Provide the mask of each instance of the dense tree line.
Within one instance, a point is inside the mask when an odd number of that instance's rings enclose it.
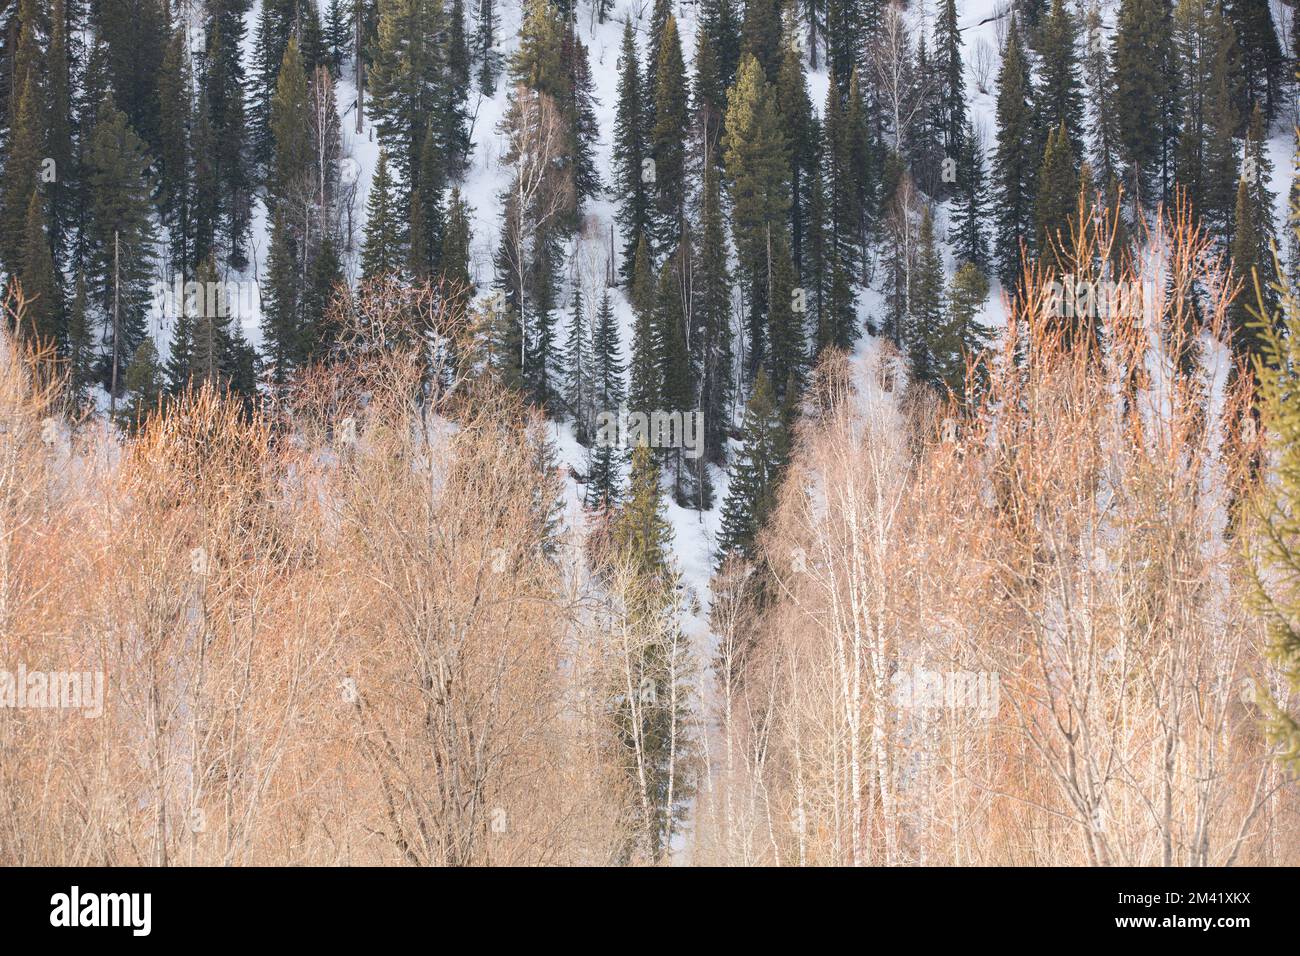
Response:
[[[622,17],[612,128],[600,130],[588,34],[574,0],[524,0],[512,56],[501,55],[503,11],[494,0],[215,0],[9,0],[3,10],[4,179],[0,187],[0,266],[31,298],[25,332],[56,347],[81,395],[104,389],[134,417],[197,379],[220,382],[251,400],[283,385],[330,349],[329,304],[358,278],[440,283],[463,309],[484,308],[489,367],[553,416],[569,418],[589,454],[585,499],[596,510],[623,502],[631,450],[598,441],[597,415],[618,408],[702,418],[701,454],[654,446],[665,486],[681,506],[713,508],[719,469],[731,471],[719,555],[749,553],[782,472],[785,446],[813,371],[830,350],[851,350],[865,332],[885,336],[907,360],[913,378],[961,395],[967,360],[992,340],[982,317],[993,279],[1014,296],[1028,261],[1050,270],[1083,214],[1101,202],[1119,218],[1116,263],[1156,209],[1184,197],[1242,282],[1257,274],[1267,307],[1276,305],[1268,136],[1295,92],[1288,75],[1298,44],[1280,34],[1267,5],[1243,0],[1122,0],[1108,24],[1096,3],[1017,2],[1001,13],[991,129],[982,128],[971,105],[965,13],[956,0],[940,0],[931,12],[882,0],[700,0],[691,59],[675,3],[655,0],[641,19],[605,0],[591,8],[596,23]],[[471,151],[472,94],[507,98],[499,134],[506,181],[490,274],[472,287],[470,210],[461,190]],[[261,348],[255,352],[228,311],[182,304],[167,321],[168,355],[149,340],[153,285],[158,276],[213,285],[255,281],[262,305]],[[352,160],[342,155],[340,124],[373,122],[380,158],[360,209]],[[605,259],[599,283],[578,279],[577,248],[586,243]],[[1243,361],[1260,343],[1242,304],[1231,313]],[[588,209],[609,198],[616,214],[607,235],[591,236]],[[269,248],[253,249],[252,221],[264,209]],[[827,71],[825,102],[813,103],[809,71]],[[632,337],[620,343],[618,314],[627,303]],[[613,148],[609,169],[595,162],[602,136]]]

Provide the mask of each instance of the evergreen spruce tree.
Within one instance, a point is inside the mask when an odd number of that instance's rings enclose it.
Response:
[[[1166,102],[1171,94],[1169,70],[1172,62],[1172,25],[1167,13],[1165,0],[1121,0],[1112,54],[1119,154],[1129,195],[1147,208],[1154,208],[1173,184],[1164,179],[1165,162],[1174,157],[1165,155],[1168,118],[1165,114]]]
[[[39,191],[32,191],[25,224],[22,260],[18,278],[27,301],[27,309],[23,328],[19,331],[45,346],[62,346],[64,341],[64,312],[47,230],[45,204]]]
[[[1034,146],[1038,141],[1036,120],[1030,105],[1033,95],[1027,62],[1022,51],[1018,26],[1013,14],[1010,22],[998,85],[997,110],[998,143],[994,165],[995,221],[995,249],[996,271],[1004,286],[1010,289],[1018,286],[1021,268],[1021,249],[1033,247],[1033,205],[1037,187],[1035,175],[1041,156],[1033,153]]]
[[[781,112],[781,126],[788,145],[790,197],[789,220],[790,254],[794,264],[798,285],[805,285],[811,278],[804,259],[804,248],[808,240],[812,174],[819,161],[818,150],[819,134],[804,74],[802,56],[791,31],[783,45],[782,61],[776,86],[776,100]],[[795,29],[792,21],[789,29]]]
[[[1193,201],[1207,227],[1221,236],[1223,248],[1229,246],[1234,232],[1237,184],[1240,174],[1237,138],[1242,122],[1238,106],[1240,86],[1236,38],[1231,26],[1219,13],[1214,13],[1208,25],[1213,57],[1204,106],[1204,132],[1202,145],[1197,143],[1197,130],[1194,122],[1187,124],[1184,131],[1185,146],[1180,152]],[[1201,148],[1198,165],[1194,155],[1199,144]]]
[[[953,243],[958,261],[971,263],[982,273],[987,273],[989,266],[989,255],[985,224],[985,205],[987,198],[983,151],[973,131],[968,129],[961,142],[962,151],[958,161],[959,187],[953,206],[949,240]]]
[[[700,255],[694,282],[695,301],[692,313],[693,325],[690,342],[693,377],[698,384],[698,406],[704,417],[705,459],[716,464],[723,463],[727,436],[730,429],[730,406],[733,357],[731,330],[731,288],[718,171],[709,164],[705,165],[701,215],[702,227]]]
[[[617,415],[625,396],[623,376],[625,371],[620,354],[618,327],[610,295],[607,291],[602,294],[593,322],[591,350],[592,373],[591,380],[591,401],[597,415]],[[619,502],[619,475],[623,454],[616,444],[616,436],[605,435],[602,441],[599,433],[590,450],[585,500],[586,508],[607,510]]]
[[[221,202],[218,166],[216,162],[215,132],[212,128],[206,95],[200,94],[194,123],[192,156],[194,160],[192,202],[193,242],[188,258],[193,262],[201,261],[217,249]]]
[[[694,139],[698,141],[699,152],[706,157],[710,165],[721,167],[721,139],[726,106],[726,89],[722,84],[717,51],[709,35],[701,28],[697,35],[697,47],[694,62],[694,75],[691,94],[691,104]]]
[[[860,256],[859,262],[850,266],[853,276],[864,281],[868,270],[868,248],[878,190],[883,191],[883,175],[875,169],[877,158],[871,142],[880,140],[879,130],[869,131],[867,95],[863,91],[859,72],[855,71],[849,80],[843,116],[843,128],[853,173],[851,177],[853,193],[851,212],[857,218],[854,226],[855,240]]]
[[[331,75],[337,79],[341,74],[341,67],[350,49],[354,28],[351,14],[352,0],[328,0],[325,28],[325,34],[328,48]]]
[[[302,338],[302,297],[299,244],[295,234],[287,225],[285,212],[274,215],[267,273],[266,303],[262,315],[263,346],[273,383],[279,386],[303,360]]]
[[[463,160],[465,137],[462,101],[465,90],[453,90],[447,62],[446,24],[441,0],[381,0],[379,7],[378,38],[369,79],[372,96],[371,107],[383,143],[389,151],[389,163],[397,178],[408,186],[417,185],[420,165],[420,153],[428,125],[433,122],[441,152],[440,163],[458,169]],[[403,219],[410,214],[404,201],[400,202]]]
[[[448,293],[454,298],[456,315],[467,307],[475,291],[470,271],[470,209],[462,198],[458,187],[453,187],[449,198],[447,224],[442,239],[439,261],[442,276],[449,286]]]
[[[273,215],[282,203],[292,202],[309,191],[312,165],[312,148],[308,126],[302,121],[308,114],[308,93],[307,78],[296,38],[291,36],[285,47],[275,93],[269,104],[269,123],[273,146],[272,170],[268,178],[268,208]]]
[[[1224,0],[1223,11],[1238,38],[1242,55],[1241,67],[1242,89],[1242,111],[1247,116],[1257,105],[1267,118],[1271,118],[1281,100],[1281,84],[1285,62],[1269,4],[1247,0]]]
[[[1231,250],[1232,276],[1243,284],[1242,289],[1229,308],[1229,317],[1234,348],[1243,359],[1250,361],[1260,354],[1263,344],[1262,334],[1257,325],[1256,303],[1264,291],[1263,266],[1260,256],[1262,228],[1256,217],[1256,210],[1247,180],[1243,177],[1238,184],[1235,230]]]
[[[523,21],[519,29],[519,45],[510,63],[511,81],[545,94],[562,103],[569,99],[570,71],[566,69],[564,59],[564,21],[550,0],[525,0]]]
[[[312,74],[319,67],[329,68],[331,60],[328,41],[315,0],[299,0],[297,15],[297,36],[303,65],[307,73]]]
[[[678,622],[677,576],[669,561],[672,532],[663,511],[657,462],[644,445],[633,452],[630,495],[611,525],[612,548],[634,577],[625,599],[631,626],[639,633],[635,654],[631,696],[624,684],[616,699],[617,728],[624,746],[639,755],[630,774],[634,785],[640,792],[643,817],[639,828],[651,862],[660,862],[667,852],[675,829],[683,818],[692,793],[690,715],[682,687],[691,679],[690,662]]]
[[[1091,164],[1096,172],[1098,185],[1105,185],[1119,178],[1118,146],[1119,142],[1118,118],[1116,114],[1114,78],[1111,72],[1107,45],[1103,37],[1104,27],[1098,0],[1092,0],[1085,15],[1085,48],[1083,70],[1086,93],[1086,112],[1092,141]]]
[[[48,217],[51,249],[57,262],[66,250],[76,218],[76,186],[78,175],[74,158],[74,128],[72,56],[69,45],[69,27],[71,23],[66,0],[53,0],[51,8],[51,30],[48,51],[46,155],[51,162],[56,179],[43,185],[48,204]]]
[[[613,168],[614,185],[619,204],[616,216],[624,241],[620,272],[625,283],[632,283],[638,246],[648,234],[650,226],[650,188],[653,184],[653,176],[647,181],[645,161],[650,158],[645,121],[646,104],[633,29],[629,18],[624,24],[622,44],[618,64],[619,74],[614,135]]]
[[[651,338],[657,388],[656,404],[646,411],[683,416],[683,420],[694,411],[694,388],[686,343],[687,306],[691,299],[690,277],[691,255],[688,239],[684,239],[682,246],[669,257],[660,272],[656,290],[653,320],[654,330]],[[692,475],[680,444],[675,444],[660,451],[667,466],[674,498],[679,504],[690,505],[695,497],[691,483]],[[661,442],[669,436],[656,436]]]
[[[600,136],[599,124],[597,119],[594,86],[587,47],[578,38],[570,22],[566,37],[565,49],[570,75],[569,80],[570,100],[566,105],[573,143],[572,149],[575,192],[578,206],[597,196],[602,188],[595,157],[595,148]]]
[[[167,37],[167,19],[164,0],[99,0],[92,17],[105,47],[107,78],[116,103],[126,116],[128,124],[152,151],[159,147],[159,107],[157,78],[162,64]],[[43,23],[41,29],[42,35],[47,35],[48,25]]]
[[[432,122],[425,128],[415,184],[409,195],[409,246],[408,257],[412,274],[420,276],[436,275],[440,270],[444,235],[447,226],[443,198],[447,177],[447,170],[438,145],[438,136]]]
[[[1244,356],[1257,356],[1266,352],[1267,336],[1256,320],[1273,322],[1279,303],[1278,288],[1281,280],[1277,270],[1276,243],[1272,222],[1273,196],[1267,185],[1273,169],[1266,153],[1265,124],[1262,104],[1254,108],[1246,141],[1243,174],[1238,184],[1231,255],[1234,277],[1243,283],[1243,289],[1228,309],[1235,343]]]
[[[937,67],[935,74],[938,80],[937,96],[941,111],[943,156],[952,158],[956,163],[956,182],[950,191],[960,195],[970,171],[962,164],[968,153],[968,115],[965,93],[964,71],[961,51],[962,41],[957,17],[956,0],[942,0],[936,24],[935,40]]]
[[[367,214],[361,258],[362,276],[367,279],[400,272],[405,262],[403,228],[395,187],[390,176],[386,151],[381,150],[367,201]]]
[[[192,85],[185,31],[177,27],[170,38],[159,78],[160,124],[160,153],[158,159],[159,206],[163,223],[170,232],[169,262],[182,275],[193,274],[190,259],[192,237],[191,208],[191,171],[190,141]]]
[[[655,321],[656,286],[652,261],[644,236],[637,248],[631,299],[635,317],[630,368],[629,407],[631,411],[648,414],[660,406],[659,349],[656,337],[657,328]]]
[[[1071,233],[1070,220],[1076,215],[1080,190],[1079,178],[1076,173],[1076,158],[1072,150],[1067,127],[1062,121],[1054,130],[1049,131],[1044,154],[1038,177],[1038,192],[1035,204],[1035,244],[1041,264],[1050,266],[1061,272],[1068,267]]]
[[[321,242],[312,261],[308,282],[303,294],[299,335],[300,362],[307,362],[317,359],[326,353],[332,344],[327,316],[336,294],[345,281],[342,265],[334,239],[327,235]]]
[[[151,337],[146,336],[140,343],[125,373],[123,387],[127,400],[119,410],[119,424],[132,432],[142,426],[160,407],[160,403],[166,391],[163,371],[154,342]]]
[[[857,134],[854,109],[842,107],[839,85],[833,75],[829,84],[823,125],[824,139],[822,150],[825,190],[825,251],[822,272],[826,286],[825,300],[819,309],[818,351],[828,346],[849,349],[854,337],[855,310],[852,282],[857,264],[864,253],[860,224],[864,217],[861,210],[861,170],[855,161]]]
[[[746,55],[754,57],[762,69],[767,82],[775,84],[781,64],[782,0],[747,0],[743,5],[740,49],[742,63]]]
[[[753,374],[764,360],[768,301],[771,232],[784,228],[790,201],[785,139],[779,123],[780,112],[775,101],[774,87],[766,80],[761,62],[749,53],[740,64],[736,82],[729,92],[724,147],[724,162],[733,205],[732,223],[741,274],[747,288],[749,353],[749,372]]]
[[[95,353],[93,332],[88,314],[88,297],[84,273],[78,271],[68,312],[67,324],[66,353],[68,368],[68,386],[73,405],[80,405],[86,398],[89,387],[94,383],[95,371]]]
[[[17,274],[22,264],[26,220],[32,192],[38,188],[40,168],[44,153],[46,105],[40,79],[34,68],[28,71],[9,138],[3,178],[0,182],[0,264],[9,275]]]
[[[850,79],[861,64],[866,46],[866,29],[865,4],[860,0],[826,0],[826,29],[827,49],[826,58],[832,77],[838,84],[838,93],[842,96],[846,94]]]
[[[294,31],[296,0],[264,0],[261,6],[256,27],[253,58],[255,75],[251,100],[248,113],[253,122],[252,148],[255,161],[260,164],[269,164],[273,142],[270,124],[271,102],[275,95],[286,48]]]
[[[932,341],[933,369],[934,380],[960,396],[965,386],[966,359],[968,355],[977,355],[989,348],[993,338],[992,331],[976,318],[989,294],[988,280],[973,263],[968,262],[961,265],[952,279],[947,292],[945,317]]]
[[[660,484],[660,471],[658,461],[646,444],[642,443],[633,450],[631,458],[630,486],[627,501],[620,510],[612,529],[613,546],[629,562],[642,580],[663,584],[670,576],[670,561],[673,536],[672,528],[665,515]]]
[[[914,90],[915,114],[904,143],[904,154],[908,162],[913,180],[928,197],[940,198],[948,193],[948,184],[943,182],[945,151],[945,123],[940,66],[928,51],[926,37],[923,31],[918,41],[916,56],[911,78]]]
[[[686,199],[685,164],[687,128],[687,92],[684,63],[675,18],[668,16],[659,47],[659,56],[654,95],[654,124],[650,132],[649,145],[655,171],[653,202],[653,234],[656,246],[661,249],[672,249],[680,239]]]
[[[752,559],[757,556],[756,536],[775,508],[777,491],[788,459],[788,441],[786,427],[765,372],[760,371],[755,381],[754,393],[746,407],[742,429],[742,446],[732,470],[726,499],[723,506],[721,531],[718,542],[718,566],[730,556],[739,555]]]
[[[167,394],[172,395],[182,394],[189,386],[192,378],[191,354],[193,333],[193,321],[188,309],[181,308],[172,328],[170,351],[164,369]]]
[[[575,280],[568,333],[563,356],[564,376],[563,388],[566,406],[574,421],[576,437],[580,444],[587,445],[591,438],[590,431],[592,419],[592,371],[591,336],[582,296],[581,283]]]
[[[665,516],[660,485],[660,472],[658,462],[648,446],[642,443],[632,452],[629,494],[625,505],[621,508],[613,529],[614,545],[622,555],[630,560],[637,572],[647,580],[665,581],[671,573],[669,565],[673,535],[672,528]]]
[[[1038,51],[1041,57],[1042,69],[1042,80],[1036,91],[1040,124],[1042,129],[1049,132],[1064,124],[1070,153],[1081,157],[1083,145],[1083,114],[1078,63],[1076,52],[1079,30],[1073,14],[1066,8],[1064,0],[1052,0],[1050,14],[1044,19],[1040,30]]]
[[[223,390],[230,387],[238,369],[238,357],[228,304],[221,296],[211,297],[205,294],[196,305],[189,334],[190,342],[189,358],[192,381],[197,384],[205,383],[217,390]],[[210,289],[217,285],[217,269],[211,258],[199,265],[195,278],[201,289]]]
[[[705,36],[717,60],[717,75],[719,87],[725,92],[733,84],[740,60],[741,52],[740,24],[735,0],[701,0],[699,10],[699,32]]]
[[[219,7],[211,17],[207,39],[206,70],[203,83],[207,115],[200,118],[200,126],[208,126],[195,139],[195,156],[204,156],[211,164],[211,176],[205,169],[196,174],[196,205],[200,208],[199,223],[205,222],[208,204],[215,208],[213,247],[219,249],[232,269],[244,269],[247,264],[246,243],[251,221],[253,176],[249,166],[249,126],[245,101],[245,77],[242,48],[245,31],[242,10],[232,4]],[[199,262],[211,252],[200,228],[194,256]],[[259,128],[254,122],[252,129],[255,134]]]
[[[154,241],[149,219],[153,186],[148,173],[149,161],[143,142],[128,126],[125,114],[117,109],[110,96],[101,104],[87,160],[87,184],[91,200],[88,244],[91,293],[105,318],[104,334],[105,352],[104,384],[113,379],[114,301],[118,306],[118,385],[135,349],[145,336],[154,258]]]
[[[653,129],[655,122],[655,111],[653,98],[658,87],[658,69],[664,35],[674,6],[673,0],[651,0],[651,13],[647,31],[646,62],[644,77],[644,86],[649,100],[646,105],[646,130]]]
[[[499,17],[497,10],[497,0],[477,0],[477,12],[475,32],[472,45],[474,58],[479,62],[477,78],[480,91],[486,96],[490,96],[494,93],[500,69],[500,55],[496,48]]]
[[[774,230],[771,254],[770,304],[766,337],[769,346],[765,362],[770,382],[774,384],[774,396],[779,401],[787,399],[786,388],[789,383],[799,384],[802,380],[806,354],[804,321],[806,297],[805,291],[796,285],[796,274],[784,229]]]
[[[452,0],[448,14],[449,19],[447,45],[447,67],[452,86],[460,91],[468,90],[470,81],[471,63],[469,44],[465,28],[465,19],[464,0]]]
[[[915,377],[919,380],[933,383],[937,381],[944,328],[945,305],[944,298],[944,274],[942,257],[935,240],[932,215],[928,206],[923,210],[916,269],[911,296],[908,333],[905,337]]]

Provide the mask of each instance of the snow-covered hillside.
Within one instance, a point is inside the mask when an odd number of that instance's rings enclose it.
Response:
[[[506,140],[499,127],[507,108],[509,79],[503,74],[492,97],[469,91],[472,151],[461,193],[472,209],[471,274],[481,294],[489,294],[493,278],[493,255],[500,238],[501,196],[509,177],[501,162]],[[591,3],[580,3],[576,29],[589,50],[600,133],[595,153],[598,172],[606,184],[610,177],[619,48],[624,18],[631,18],[643,56],[647,46],[651,6],[643,0],[615,0],[605,23],[597,23]],[[974,128],[982,138],[988,162],[994,147],[999,37],[1010,7],[1008,0],[967,0],[958,4],[969,107]],[[709,585],[728,476],[715,470],[716,506],[702,513],[667,502],[668,515],[674,528],[676,558],[693,603],[686,627],[707,649]],[[356,86],[347,64],[336,90],[342,130],[345,176],[357,180],[353,212],[353,244],[344,262],[349,278],[355,278],[367,197],[379,154],[376,130],[367,116],[359,132],[356,125]],[[585,226],[569,244],[561,301],[566,301],[575,281],[602,288],[611,230],[617,235],[614,200],[608,193],[587,205]],[[586,453],[567,422],[554,422],[554,441],[561,460],[569,466],[567,518],[574,527],[584,522],[583,487],[572,474],[586,472]],[[1292,136],[1281,123],[1270,136],[1277,224],[1284,224],[1291,171]],[[270,241],[266,211],[259,199],[254,212],[249,266],[243,278],[256,282],[264,278]],[[507,60],[517,47],[524,6],[517,0],[500,5],[499,53]],[[696,3],[678,3],[675,11],[689,72],[698,25]],[[610,290],[621,331],[623,359],[631,352],[633,313],[621,289]],[[914,35],[934,36],[934,4],[913,2],[907,15]],[[878,288],[862,290],[858,299],[860,326],[874,325],[883,301]],[[1004,323],[1005,308],[1000,287],[994,282],[980,318],[995,329]],[[949,274],[956,267],[948,236],[948,209],[942,204],[936,209],[936,228]],[[822,112],[830,77],[824,69],[808,72],[809,91],[815,110]],[[255,344],[261,341],[260,305],[239,317],[245,337]],[[250,64],[261,0],[248,12],[246,48]],[[152,326],[162,353],[166,354],[170,329],[158,314]],[[864,333],[858,341],[858,368],[865,367],[862,357],[877,348],[871,336]],[[1102,0],[1102,15],[1109,31],[1114,22],[1119,0]],[[1288,9],[1273,0],[1275,22],[1287,23]]]

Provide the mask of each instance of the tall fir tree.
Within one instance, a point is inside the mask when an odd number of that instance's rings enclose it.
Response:
[[[635,317],[629,370],[630,376],[628,399],[630,411],[648,414],[660,406],[659,351],[655,318],[656,284],[653,262],[645,237],[637,246],[631,300]]]
[[[65,339],[64,312],[60,289],[51,252],[47,223],[46,204],[39,191],[32,191],[24,231],[21,267],[17,275],[27,302],[27,308],[23,327],[20,331],[45,347],[63,347]]]
[[[753,54],[747,54],[740,66],[736,81],[728,95],[724,161],[732,204],[732,224],[741,275],[746,287],[749,372],[752,376],[764,360],[769,289],[771,233],[784,228],[790,202],[786,146],[772,84],[767,81],[762,64]]]
[[[274,216],[267,270],[266,304],[262,316],[263,347],[272,382],[277,385],[283,384],[291,372],[301,364],[303,358],[302,337],[302,289],[300,265],[300,245],[297,233],[286,224],[287,212],[281,211]]]
[[[808,240],[812,174],[819,161],[818,148],[820,136],[803,69],[803,58],[793,32],[788,32],[783,48],[782,61],[776,85],[776,100],[781,112],[781,124],[788,146],[790,196],[789,219],[790,253],[798,279],[796,285],[803,285],[811,278],[804,259],[804,248]],[[793,31],[797,26],[791,20],[787,29]]]
[[[918,380],[934,383],[939,380],[940,358],[946,304],[944,300],[944,274],[942,256],[935,239],[932,213],[927,205],[923,212],[920,231],[917,264],[910,303],[908,332],[905,338],[914,374]]]
[[[140,344],[125,372],[123,387],[127,400],[119,410],[118,424],[130,431],[138,430],[159,409],[166,390],[164,371],[152,338],[146,337]]]
[[[1271,119],[1282,100],[1282,82],[1285,63],[1269,3],[1256,0],[1223,0],[1223,14],[1232,25],[1241,48],[1242,112],[1247,116],[1258,105],[1267,119]]]
[[[1038,142],[1037,121],[1031,106],[1033,94],[1028,65],[1021,46],[1020,33],[1014,14],[1010,20],[999,80],[996,112],[997,122],[997,147],[994,164],[995,224],[995,248],[996,270],[1003,285],[1009,289],[1017,287],[1021,268],[1021,251],[1033,247],[1033,204],[1037,189],[1036,174],[1041,155],[1034,155],[1034,145]]]
[[[718,171],[710,164],[705,164],[701,214],[702,225],[700,255],[694,281],[695,303],[692,312],[693,325],[690,340],[693,375],[698,385],[697,405],[704,417],[704,436],[705,458],[716,465],[723,462],[730,425],[730,408],[733,356],[731,325],[731,279],[729,271],[724,221]]]
[[[985,222],[985,209],[987,193],[983,147],[974,131],[968,129],[962,140],[962,151],[958,160],[959,178],[959,189],[953,205],[949,239],[953,244],[959,262],[971,263],[982,273],[987,273],[989,268],[989,255]]]
[[[1172,157],[1167,105],[1172,93],[1170,72],[1174,62],[1172,46],[1172,25],[1165,0],[1121,0],[1115,31],[1112,53],[1119,156],[1127,194],[1145,208],[1153,208],[1166,197],[1171,188]]]
[[[404,228],[395,187],[391,177],[387,153],[381,149],[367,200],[367,215],[361,257],[361,271],[364,278],[373,279],[381,276],[400,273],[405,262]]]
[[[273,214],[284,204],[291,204],[311,195],[312,146],[308,127],[302,120],[308,113],[308,92],[307,77],[296,37],[290,37],[284,49],[275,92],[269,106],[269,123],[272,140],[272,166],[268,181],[268,209]],[[291,214],[297,211],[296,207],[289,206]]]
[[[619,73],[613,147],[613,181],[619,205],[616,217],[623,236],[623,252],[619,272],[626,284],[633,281],[637,247],[650,230],[652,173],[644,161],[650,159],[646,118],[646,102],[633,27],[629,18],[624,24],[618,67]]]
[[[1081,156],[1083,147],[1083,106],[1077,53],[1079,29],[1073,13],[1066,6],[1064,0],[1052,0],[1050,13],[1042,22],[1038,46],[1042,67],[1042,79],[1036,90],[1041,129],[1049,132],[1064,124],[1070,150],[1076,156]]]
[[[731,555],[739,555],[752,560],[757,556],[756,536],[775,509],[778,489],[788,460],[788,438],[785,424],[765,372],[760,371],[755,381],[754,392],[746,407],[742,428],[741,449],[732,468],[728,490],[722,513],[722,524],[717,546],[719,566]]]
[[[596,415],[616,416],[625,399],[624,366],[620,355],[619,332],[610,292],[604,291],[592,322],[591,363],[591,399]],[[617,436],[606,435],[593,443],[589,451],[585,506],[594,510],[607,510],[616,505],[619,499],[619,477],[623,454],[616,442]]]
[[[177,27],[170,36],[159,79],[160,123],[160,152],[158,158],[159,206],[163,223],[170,232],[169,261],[182,275],[193,275],[192,250],[192,213],[191,104],[193,93],[185,31]]]
[[[118,386],[136,348],[145,337],[155,250],[150,219],[153,187],[149,172],[150,161],[142,141],[129,126],[126,117],[108,97],[101,104],[88,157],[87,183],[92,200],[89,243],[91,295],[103,312],[105,354],[103,382],[108,385],[114,377],[114,352]]]
[[[78,173],[74,159],[74,85],[73,52],[70,46],[69,32],[75,21],[69,14],[67,0],[53,0],[51,7],[51,29],[48,51],[46,155],[54,173],[54,180],[43,184],[48,205],[50,244],[56,261],[66,252],[76,218],[76,184]]]
[[[1068,129],[1063,121],[1053,130],[1049,131],[1038,178],[1038,191],[1034,206],[1035,226],[1035,244],[1040,264],[1054,268],[1059,274],[1069,267],[1071,242],[1071,220],[1076,213],[1080,191],[1079,177],[1076,171],[1077,160],[1070,141]]]
[[[932,339],[933,371],[935,381],[959,396],[963,394],[966,378],[966,364],[968,356],[976,356],[988,349],[993,341],[992,331],[977,317],[989,293],[988,280],[973,263],[967,262],[960,266],[950,282],[945,303],[944,318]]]
[[[26,221],[31,195],[40,185],[41,166],[44,155],[46,109],[41,81],[34,67],[29,69],[18,104],[18,111],[10,131],[3,179],[0,183],[0,263],[11,276],[21,269]]]
[[[581,283],[575,280],[571,304],[569,327],[563,355],[563,393],[568,412],[573,417],[576,439],[584,446],[590,442],[593,413],[592,396],[592,365],[590,325],[583,299]]]
[[[680,239],[685,212],[687,186],[685,172],[688,102],[684,63],[675,18],[670,15],[667,19],[659,47],[659,59],[655,73],[654,106],[654,124],[650,131],[649,142],[650,155],[654,163],[653,224],[652,232],[656,247],[662,250],[672,249]]]

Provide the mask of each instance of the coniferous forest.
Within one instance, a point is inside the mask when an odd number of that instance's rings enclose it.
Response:
[[[1288,0],[0,0],[0,863],[8,865],[857,865],[1288,866],[1300,863],[1300,313],[1300,2]]]

